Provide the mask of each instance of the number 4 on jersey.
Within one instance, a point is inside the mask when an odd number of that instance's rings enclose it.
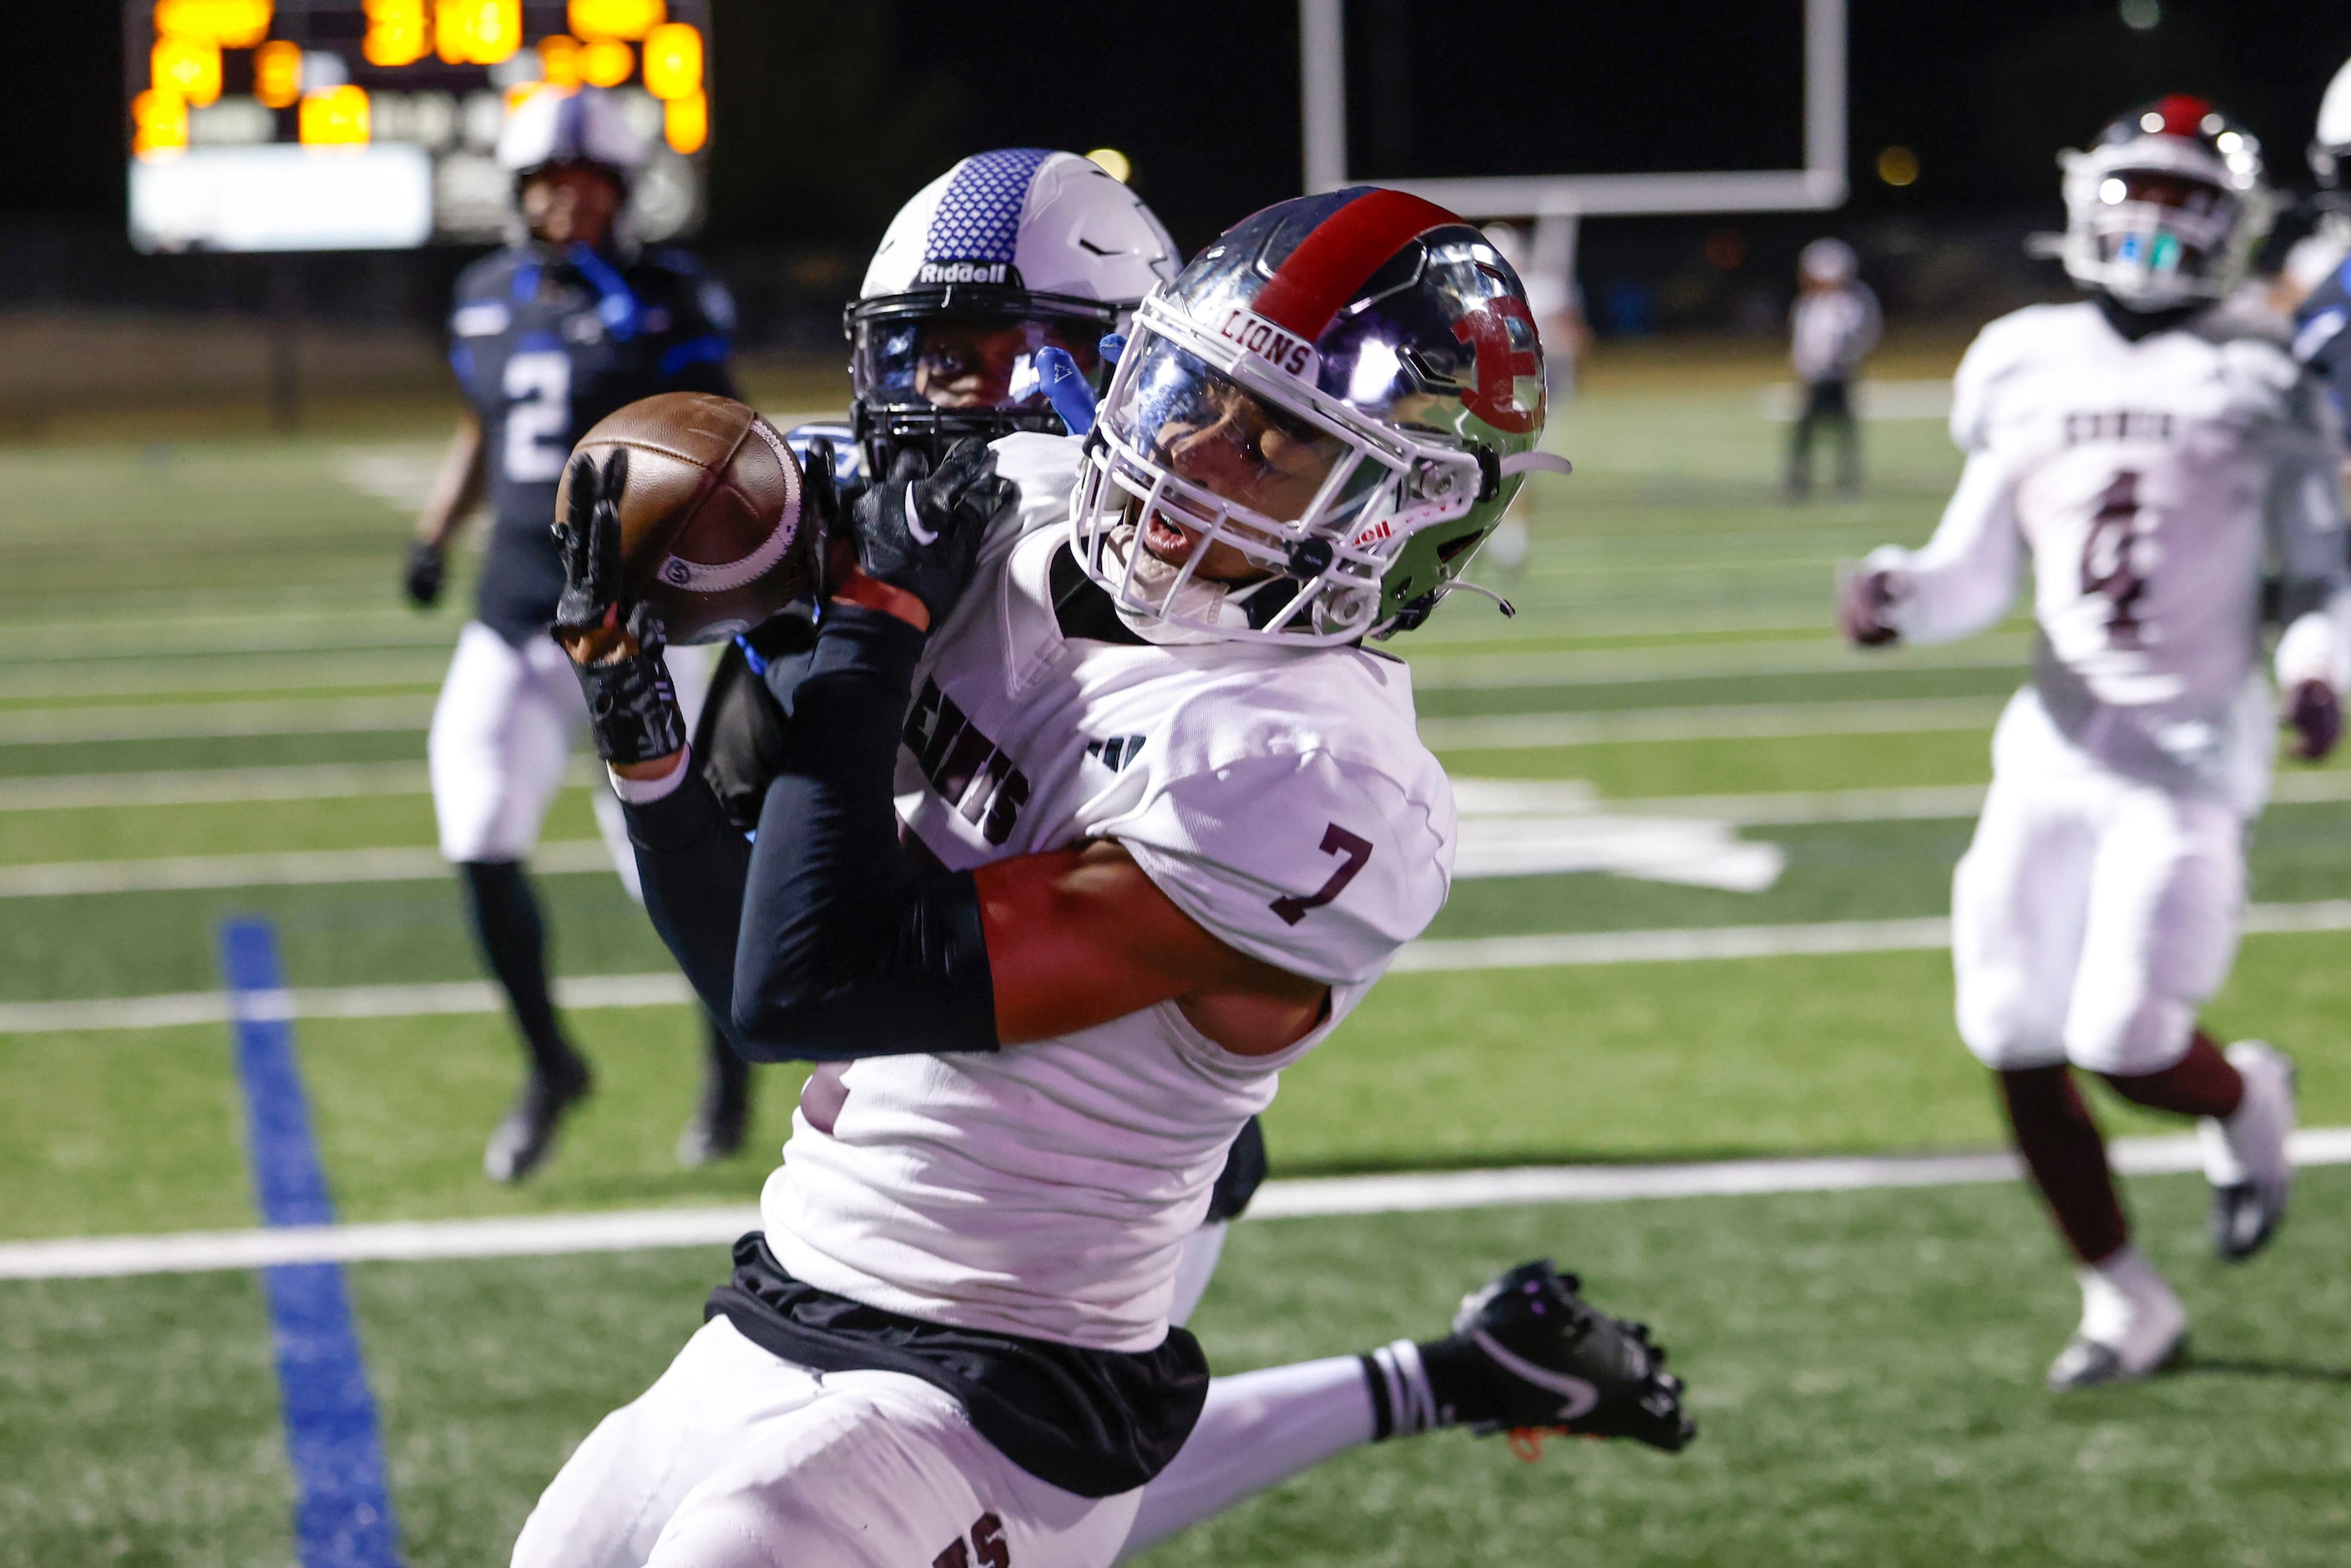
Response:
[[[1309,911],[1330,904],[1353,881],[1369,859],[1374,845],[1333,822],[1327,825],[1320,848],[1323,853],[1343,856],[1343,862],[1312,895],[1288,895],[1273,901],[1270,906],[1287,925],[1297,925]]]
[[[2117,646],[2137,647],[2142,642],[2143,627],[2138,616],[2138,603],[2147,587],[2135,556],[2145,509],[2137,496],[2140,476],[2135,470],[2119,471],[2100,497],[2085,539],[2080,584],[2082,593],[2105,595],[2111,603],[2107,632]]]

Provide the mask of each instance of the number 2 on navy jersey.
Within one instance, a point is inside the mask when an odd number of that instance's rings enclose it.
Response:
[[[507,480],[522,484],[559,480],[569,454],[570,361],[561,351],[538,350],[515,354],[505,364],[502,390],[509,404],[506,419],[503,461]]]
[[[2136,557],[2144,509],[2137,494],[2140,476],[2135,470],[2118,471],[2099,499],[2085,539],[2081,573],[2081,592],[2106,596],[2111,606],[2107,625],[2110,639],[2116,646],[2136,647],[2142,642],[2143,629],[2137,608],[2147,586]]]

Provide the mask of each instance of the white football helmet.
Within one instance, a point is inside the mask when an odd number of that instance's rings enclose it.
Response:
[[[495,150],[497,163],[519,182],[535,171],[557,163],[584,162],[608,169],[626,186],[646,165],[651,151],[616,99],[599,89],[543,87],[533,91],[506,118]]]
[[[926,445],[934,458],[963,436],[993,439],[1019,429],[1060,433],[1064,426],[1045,395],[1035,356],[1045,346],[1066,350],[1098,392],[1103,379],[1100,340],[1123,328],[1139,300],[1177,271],[1176,249],[1159,220],[1130,189],[1089,160],[1066,152],[1009,148],[967,157],[915,195],[891,223],[843,323],[852,346],[852,423],[871,476],[881,477],[897,448]]]
[[[2337,189],[2344,162],[2351,158],[2351,62],[2346,62],[2329,81],[2318,110],[2313,140],[2307,156],[2314,173],[2323,189]]]
[[[2277,198],[2264,182],[2259,140],[2204,99],[2174,94],[2125,114],[2109,124],[2087,151],[2060,153],[2068,224],[2060,252],[2066,272],[2077,284],[2134,312],[2155,313],[2220,299],[2233,290],[2276,213]]]

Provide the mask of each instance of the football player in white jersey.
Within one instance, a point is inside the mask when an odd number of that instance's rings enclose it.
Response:
[[[1478,231],[1417,197],[1359,188],[1277,204],[1234,228],[1141,308],[1092,438],[1017,435],[896,469],[857,507],[854,568],[834,580],[808,674],[793,690],[788,750],[748,846],[691,765],[658,666],[659,627],[618,600],[590,471],[574,473],[562,629],[628,809],[651,913],[705,998],[730,1013],[747,1052],[818,1060],[780,1168],[705,1326],[648,1394],[600,1426],[553,1483],[517,1544],[517,1563],[1107,1563],[1143,1538],[1142,1516],[1212,1394],[1196,1343],[1169,1322],[1177,1254],[1242,1124],[1270,1100],[1279,1071],[1329,1035],[1444,900],[1454,827],[1449,789],[1415,734],[1406,669],[1360,643],[1425,619],[1532,466],[1541,415],[1541,361],[1520,286]],[[1468,1302],[1453,1336],[1307,1367],[1353,1415],[1352,1442],[1445,1424],[1565,1429],[1680,1447],[1691,1428],[1645,1333],[1586,1307],[1567,1280],[1534,1264]]]
[[[2057,1390],[2138,1377],[2162,1367],[2182,1343],[2187,1318],[2176,1295],[2132,1242],[2099,1135],[2068,1069],[2094,1071],[2132,1103],[2199,1119],[2214,1198],[2213,1241],[2222,1259],[2248,1258],[2275,1231],[2287,1202],[2294,1073],[2283,1053],[2258,1040],[2221,1049],[2198,1027],[2198,1010],[2231,967],[2245,887],[2243,841],[2267,794],[2276,710],[2259,669],[2265,565],[2282,572],[2284,630],[2273,661],[2299,756],[2323,757],[2340,738],[2346,541],[2330,427],[2314,388],[2273,342],[2230,335],[2210,308],[2231,289],[2271,205],[2252,136],[2203,100],[2174,96],[2124,115],[2065,164],[2065,266],[2086,301],[2024,308],[1985,328],[1958,371],[1951,427],[1968,464],[1934,538],[1923,550],[1879,549],[1843,584],[1840,622],[1856,643],[1938,643],[1990,628],[2006,614],[2029,557],[2038,628],[2032,680],[2011,701],[1993,738],[1994,780],[1973,841],[1954,876],[1953,942],[1959,1029],[1970,1050],[1996,1072],[2019,1151],[2078,1261],[2084,1317],[2048,1375]]]

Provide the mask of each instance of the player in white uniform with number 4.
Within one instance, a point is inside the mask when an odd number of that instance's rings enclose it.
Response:
[[[600,1426],[549,1490],[517,1545],[517,1563],[1105,1564],[1234,1496],[1209,1453],[1189,1473],[1180,1453],[1214,1395],[1196,1342],[1169,1321],[1178,1254],[1245,1120],[1270,1102],[1279,1071],[1327,1037],[1444,901],[1455,821],[1445,777],[1415,736],[1407,670],[1359,643],[1425,619],[1532,466],[1541,418],[1541,362],[1520,284],[1477,230],[1416,197],[1361,188],[1281,204],[1238,225],[1142,307],[1091,438],[1022,435],[901,465],[857,506],[854,569],[835,580],[754,845],[746,845],[676,741],[646,623],[613,595],[586,515],[569,525],[569,585],[557,625],[595,695],[598,740],[622,792],[654,923],[749,1053],[817,1060],[784,1159],[705,1326],[648,1394]],[[1473,1299],[1446,1338],[1306,1366],[1324,1450],[1452,1423],[1625,1435],[1677,1448],[1691,1430],[1646,1334],[1591,1309],[1546,1265],[1527,1265]],[[591,470],[570,482],[591,508],[600,485]],[[1269,1449],[1297,1436],[1258,1424]]]
[[[2147,1375],[2173,1357],[2186,1333],[2185,1309],[2131,1240],[2099,1135],[2068,1071],[2092,1071],[2135,1103],[2199,1118],[2215,1199],[2213,1241],[2224,1260],[2248,1258],[2275,1231],[2288,1197],[2294,1077],[2284,1054],[2259,1040],[2221,1049],[2198,1027],[2198,1010],[2230,969],[2245,890],[2244,839],[2266,798],[2277,710],[2259,670],[2265,569],[2283,576],[2275,673],[2300,756],[2322,757],[2339,738],[2345,670],[2346,538],[2331,424],[2314,387],[2274,344],[2226,334],[2209,309],[2230,291],[2268,219],[2257,146],[2248,132],[2202,100],[2173,96],[2122,117],[2066,164],[2065,265],[2088,301],[2024,308],[1985,328],[1959,369],[1951,424],[1968,464],[1934,538],[1922,551],[1881,549],[1843,584],[1840,620],[1857,643],[1939,643],[1990,628],[2006,614],[2029,557],[2038,630],[2032,680],[2010,703],[1993,738],[1994,782],[1953,889],[1958,1025],[1969,1048],[1998,1074],[2017,1145],[2078,1261],[2085,1314],[2048,1378],[2058,1390]]]

